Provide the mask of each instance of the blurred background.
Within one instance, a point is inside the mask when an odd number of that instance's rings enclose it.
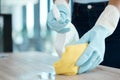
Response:
[[[53,47],[53,45],[55,38],[55,32],[50,30],[46,23],[47,17],[47,15],[51,8],[52,8],[53,0],[0,0],[0,52],[18,52],[33,51],[37,51],[50,53],[54,53],[55,51]]]

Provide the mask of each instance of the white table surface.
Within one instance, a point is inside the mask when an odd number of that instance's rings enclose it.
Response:
[[[0,54],[0,80],[21,80],[19,79],[21,76],[25,76],[27,74],[31,77],[29,74],[33,72],[34,71],[38,71],[39,73],[40,68],[40,64],[43,63],[49,65],[51,65],[57,60],[59,59],[53,56],[38,52],[26,52],[24,53],[15,53],[4,55]],[[55,76],[55,80],[120,80],[120,69],[110,67],[102,66],[98,66],[98,67],[91,71],[87,73],[81,74],[75,76],[71,76],[57,75]]]

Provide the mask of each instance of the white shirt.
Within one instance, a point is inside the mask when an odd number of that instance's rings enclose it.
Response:
[[[73,2],[80,3],[89,3],[94,2],[92,3],[96,2],[100,2],[108,1],[110,0],[73,0]]]

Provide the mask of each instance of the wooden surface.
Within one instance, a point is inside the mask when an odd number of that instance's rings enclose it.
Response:
[[[24,53],[14,54],[16,53],[12,54],[6,54],[4,55],[0,54],[0,80],[24,80],[20,78],[22,77],[28,75],[26,76],[31,77],[31,75],[35,75],[37,71],[38,72],[39,72],[41,67],[40,64],[43,63],[48,65],[52,65],[58,58],[54,57],[53,56],[42,53],[36,52],[33,52],[29,53]],[[56,80],[120,80],[120,69],[113,68],[109,67],[102,66],[98,66],[97,68],[87,73],[82,74],[74,76],[69,76],[57,75],[55,79]],[[33,78],[35,79],[30,79],[33,80],[37,80],[37,79]],[[38,80],[41,80],[39,78]],[[34,74],[31,74],[32,73]]]

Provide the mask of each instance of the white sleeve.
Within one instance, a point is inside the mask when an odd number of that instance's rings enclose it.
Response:
[[[119,10],[117,9],[118,8],[112,5],[108,5],[102,13],[98,19],[95,25],[100,25],[106,28],[106,30],[107,28],[109,32],[108,36],[112,34],[116,28],[119,20],[120,16]]]

